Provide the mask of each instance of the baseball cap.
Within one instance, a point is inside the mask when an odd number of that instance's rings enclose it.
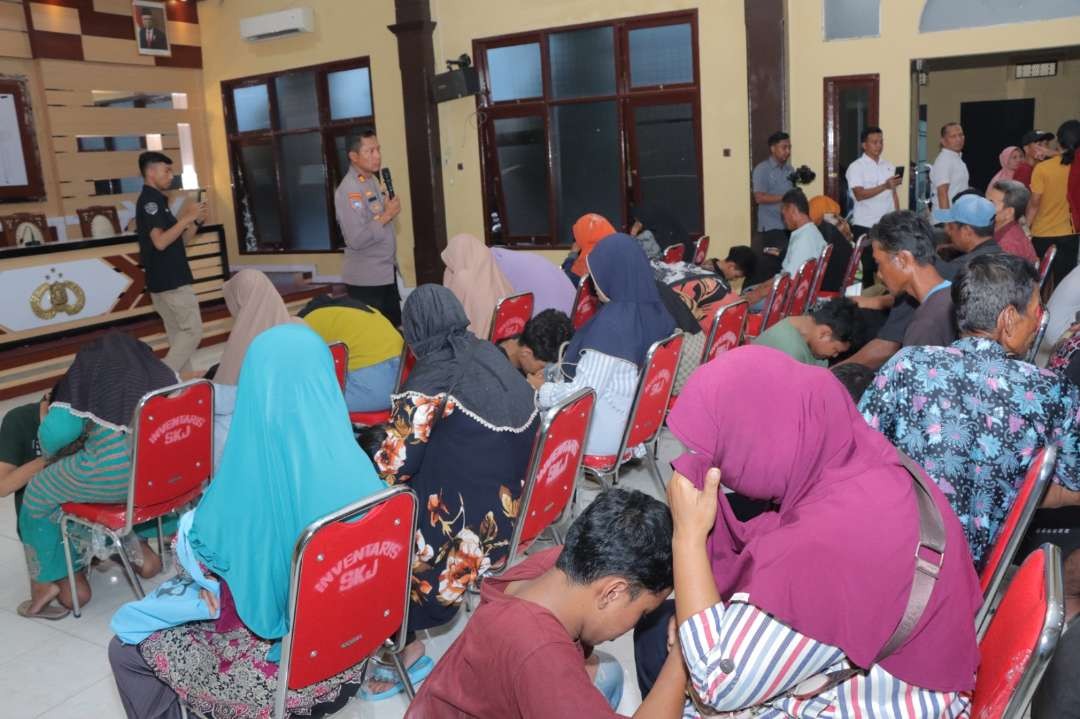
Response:
[[[1055,137],[1054,133],[1037,130],[1033,130],[1024,134],[1020,142],[1021,147],[1033,143],[1051,140]]]
[[[934,209],[933,220],[935,224],[950,222],[969,225],[975,227],[987,227],[993,225],[996,212],[994,204],[985,198],[975,195],[965,195],[957,200],[950,209]]]

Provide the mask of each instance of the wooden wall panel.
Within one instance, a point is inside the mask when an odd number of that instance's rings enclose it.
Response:
[[[125,135],[154,133],[171,131],[176,132],[176,122],[200,122],[201,113],[188,110],[143,109],[101,107],[75,107],[52,113],[51,129],[54,135]]]
[[[23,8],[21,2],[14,2],[10,0],[0,0],[0,30],[10,30],[26,33],[25,13]]]
[[[137,174],[139,151],[126,152],[79,152],[56,156],[59,179],[62,181],[115,178],[131,176]]]
[[[32,56],[28,34],[24,31],[0,29],[0,57],[31,58]]]
[[[167,35],[170,43],[174,45],[201,46],[200,33],[200,25],[187,22],[177,22],[169,21],[167,24]]]
[[[129,39],[84,35],[82,39],[84,58],[86,62],[124,63],[131,65],[145,65],[152,66],[156,65],[154,56],[140,55],[137,51],[137,43],[133,37]]]
[[[190,69],[157,67],[151,71],[139,66],[125,66],[112,64],[101,67],[87,67],[84,63],[47,59],[39,60],[45,89],[111,90],[120,89],[135,89],[147,92],[188,92],[190,102],[202,94],[201,73]]]
[[[31,19],[34,29],[40,31],[74,34],[78,35],[81,31],[79,19],[79,12],[77,8],[46,4],[35,2],[29,2]]]

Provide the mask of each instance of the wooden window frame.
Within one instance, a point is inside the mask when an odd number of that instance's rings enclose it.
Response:
[[[225,118],[226,134],[239,252],[244,255],[283,254],[320,254],[341,252],[344,242],[335,218],[334,193],[341,178],[337,177],[338,159],[334,142],[337,137],[368,128],[376,130],[373,80],[369,56],[353,58],[221,81],[222,100]],[[319,132],[323,151],[326,207],[330,232],[326,249],[292,248],[289,218],[290,208],[286,200],[281,161],[281,139],[286,136],[307,134]],[[262,245],[253,251],[246,248],[246,228],[243,224],[241,198],[243,190],[239,182],[238,147],[255,142],[268,143],[272,152],[283,246],[278,248]],[[282,76],[313,71],[315,79],[318,125],[286,130],[281,128],[277,104],[276,79]],[[328,75],[334,72],[367,68],[372,107],[371,115],[331,120]],[[267,91],[270,128],[240,132],[236,129],[236,114],[232,96],[235,89],[265,84]],[[257,222],[252,211],[252,223]]]
[[[699,224],[704,231],[704,189],[701,103],[700,94],[699,25],[697,8],[562,26],[473,40],[473,55],[481,80],[481,90],[476,99],[477,108],[485,240],[492,244],[490,214],[497,210],[504,229],[500,241],[510,247],[524,249],[562,249],[570,246],[569,238],[558,238],[558,219],[551,121],[551,108],[562,105],[615,101],[617,110],[620,154],[619,176],[623,181],[621,217],[609,218],[614,226],[625,226],[630,204],[641,200],[641,190],[636,175],[631,108],[643,104],[682,104],[689,100],[693,109],[700,211]],[[537,115],[544,120],[546,143],[549,235],[510,235],[494,133],[494,120]],[[599,27],[612,27],[614,35],[615,93],[558,99],[553,97],[548,37],[553,34]],[[632,30],[689,23],[691,30],[693,82],[632,88],[630,73],[629,34]],[[491,100],[486,50],[527,43],[539,43],[543,93],[541,97],[495,102]]]

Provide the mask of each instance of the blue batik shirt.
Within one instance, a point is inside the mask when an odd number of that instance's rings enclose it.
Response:
[[[988,338],[964,337],[947,347],[915,346],[904,348],[882,367],[860,401],[859,408],[867,422],[920,464],[945,494],[963,526],[977,566],[993,542],[1032,461],[1041,448],[1052,443],[1059,449],[1054,481],[1071,490],[1080,490],[1080,465],[1077,432],[1080,427],[1080,396],[1077,389],[1054,373],[1008,357],[1003,347]]]

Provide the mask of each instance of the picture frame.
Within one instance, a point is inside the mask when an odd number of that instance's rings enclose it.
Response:
[[[44,200],[46,196],[27,78],[23,76],[12,76],[0,75],[0,203],[36,202]]]
[[[164,56],[171,56],[171,46],[168,36],[166,5],[162,0],[133,0],[132,9],[133,27],[139,55]]]

